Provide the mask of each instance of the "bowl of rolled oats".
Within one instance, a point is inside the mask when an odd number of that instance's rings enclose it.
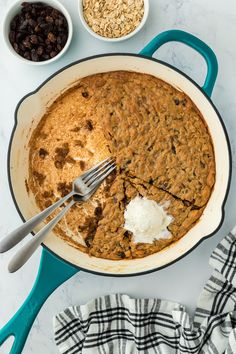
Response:
[[[147,19],[149,10],[149,0],[118,0],[114,1],[108,0],[79,0],[79,15],[82,23],[88,32],[96,38],[106,41],[115,42],[127,39],[133,36],[138,32],[139,32],[144,25]]]

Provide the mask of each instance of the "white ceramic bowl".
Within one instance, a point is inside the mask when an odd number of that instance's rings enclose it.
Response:
[[[69,13],[63,5],[57,0],[42,0],[42,2],[53,7],[61,12],[65,17],[67,21],[68,25],[68,36],[67,41],[65,45],[61,51],[54,57],[50,59],[44,61],[36,62],[26,59],[18,54],[14,49],[10,43],[9,38],[10,24],[14,16],[20,12],[22,0],[13,3],[7,12],[3,24],[3,36],[6,44],[10,52],[18,59],[25,63],[30,64],[36,66],[48,64],[53,62],[59,59],[67,50],[71,42],[72,37],[73,33],[73,27],[71,18]],[[29,0],[30,3],[39,2],[39,0]]]
[[[126,35],[121,37],[116,38],[112,38],[104,37],[100,35],[93,31],[91,27],[89,26],[84,18],[83,13],[83,0],[78,0],[78,6],[79,16],[82,23],[86,30],[93,36],[98,39],[109,42],[119,42],[130,38],[140,31],[146,22],[148,16],[149,10],[149,0],[144,0],[144,14],[142,19],[139,25],[133,31]]]

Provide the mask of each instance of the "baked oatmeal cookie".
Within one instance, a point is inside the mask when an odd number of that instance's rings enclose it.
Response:
[[[33,133],[30,141],[29,178],[27,182],[30,192],[34,193],[38,206],[43,209],[70,191],[72,181],[83,172],[108,156],[113,156],[117,163],[117,169],[103,184],[91,199],[83,204],[76,204],[56,227],[56,234],[67,242],[92,256],[118,260],[143,257],[159,251],[185,235],[199,219],[210,197],[215,180],[215,163],[213,145],[207,126],[201,114],[190,98],[170,85],[155,77],[135,72],[118,71],[99,74],[83,78],[72,88],[67,91],[52,104]],[[138,195],[149,198],[165,206],[166,212],[174,218],[168,228],[172,238],[155,240],[153,244],[133,242],[131,233],[124,229],[124,212],[129,201]]]

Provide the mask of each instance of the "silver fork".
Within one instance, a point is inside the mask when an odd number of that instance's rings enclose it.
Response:
[[[64,197],[59,200],[55,203],[44,210],[30,219],[22,225],[17,228],[0,241],[0,253],[4,253],[13,247],[26,237],[34,228],[44,220],[55,210],[59,207],[71,197],[76,194],[79,195],[84,195],[90,192],[91,188],[96,187],[97,182],[96,178],[100,178],[100,182],[110,174],[115,167],[114,162],[112,158],[107,158],[98,164],[87,171],[75,180],[72,185],[72,191]]]
[[[74,181],[72,187],[72,191],[67,195],[37,215],[32,218],[5,237],[0,243],[0,252],[4,252],[15,246],[18,243],[31,231],[57,208],[59,207],[72,196],[76,195],[76,200],[72,200],[59,214],[46,225],[19,251],[9,264],[9,271],[14,271],[16,270],[27,261],[34,251],[42,242],[47,234],[65,214],[75,202],[88,200],[97,189],[103,181],[115,168],[115,163],[112,158],[108,158],[89,170],[87,171]],[[28,255],[26,255],[26,251],[28,249]],[[22,257],[24,258],[23,263],[22,262]]]

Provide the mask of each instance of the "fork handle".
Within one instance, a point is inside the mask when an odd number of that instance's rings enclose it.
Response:
[[[31,239],[24,245],[18,250],[11,260],[8,266],[8,269],[10,273],[17,271],[20,268],[25,264],[39,246],[44,240],[49,232],[50,232],[66,213],[75,202],[74,200],[70,200],[72,201],[63,209],[47,224]]]
[[[53,204],[38,214],[33,217],[6,236],[0,241],[0,253],[3,253],[7,251],[12,248],[22,240],[39,224],[45,219],[55,210],[59,207],[66,201],[75,193],[71,192],[70,193]]]

